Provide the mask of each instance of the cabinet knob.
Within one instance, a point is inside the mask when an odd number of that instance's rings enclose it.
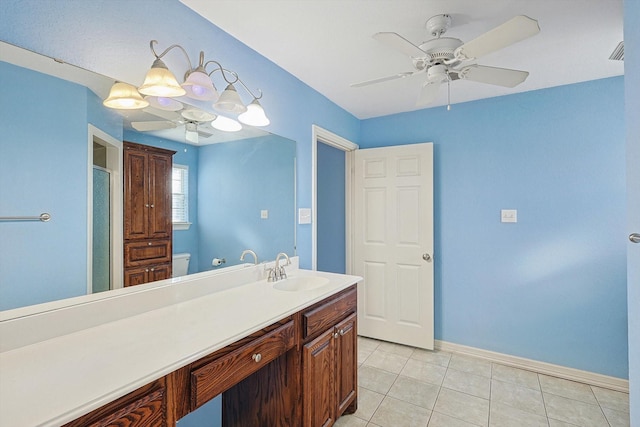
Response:
[[[150,242],[148,242],[148,246],[151,246],[153,244]]]
[[[339,332],[340,336],[344,336],[345,332],[344,329],[341,329]]]
[[[146,270],[145,268],[145,272],[149,272],[149,271],[148,267]]]
[[[156,268],[151,268],[150,270],[152,273],[155,269]]]
[[[153,208],[154,208],[154,204],[151,204],[150,207]]]
[[[333,336],[334,339],[337,339],[339,337],[339,333],[337,332],[335,332]]]
[[[257,363],[261,361],[262,357],[260,353],[257,353],[252,355],[252,359]]]
[[[149,207],[149,204],[145,204],[145,207]]]

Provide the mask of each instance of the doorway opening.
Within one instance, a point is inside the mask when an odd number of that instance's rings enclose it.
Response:
[[[345,273],[349,273],[351,269],[350,243],[351,202],[351,186],[352,152],[359,147],[352,142],[313,124],[312,132],[312,269]]]
[[[88,169],[87,204],[88,208],[87,221],[88,229],[87,236],[87,294],[94,293],[123,287],[122,259],[123,255],[122,234],[122,143],[94,126],[89,125],[88,138]]]

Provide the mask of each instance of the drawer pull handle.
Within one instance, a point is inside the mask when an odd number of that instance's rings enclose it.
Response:
[[[252,355],[252,359],[257,363],[259,363],[261,361],[262,357],[260,353],[257,353]]]

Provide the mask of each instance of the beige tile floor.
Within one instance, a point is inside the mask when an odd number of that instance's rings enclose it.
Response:
[[[359,394],[358,409],[355,414],[342,416],[336,422],[336,427],[465,427],[470,426],[515,427],[543,426],[552,427],[629,427],[629,401],[628,394],[510,367],[481,359],[438,351],[430,351],[358,337],[358,370]]]

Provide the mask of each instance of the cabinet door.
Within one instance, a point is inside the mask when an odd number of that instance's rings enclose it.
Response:
[[[148,188],[149,184],[148,175],[148,156],[146,153],[132,149],[124,149],[124,163],[125,167],[124,174],[125,179],[124,184],[124,240],[146,238],[148,233],[149,216],[149,209]]]
[[[125,287],[138,285],[143,284],[148,282],[148,267],[138,267],[136,268],[128,268],[124,269],[124,285]]]
[[[170,237],[172,232],[172,182],[171,178],[172,174],[172,159],[170,155],[155,154],[151,153],[149,157],[149,221],[148,238],[163,238]]]
[[[305,427],[329,427],[335,422],[336,397],[335,384],[335,348],[337,340],[334,336],[334,330],[332,328],[303,347],[303,413]]]
[[[162,264],[160,265],[156,265],[150,268],[148,281],[151,282],[171,278],[171,264]]]
[[[165,378],[161,378],[146,386],[142,387],[75,420],[62,427],[165,427],[175,426],[175,415],[171,406],[166,387]]]
[[[336,347],[336,377],[337,399],[337,416],[340,416],[355,400],[357,389],[357,333],[356,314],[354,313],[336,326],[336,331],[338,334],[338,344]],[[350,412],[354,412],[356,408],[354,406]]]

